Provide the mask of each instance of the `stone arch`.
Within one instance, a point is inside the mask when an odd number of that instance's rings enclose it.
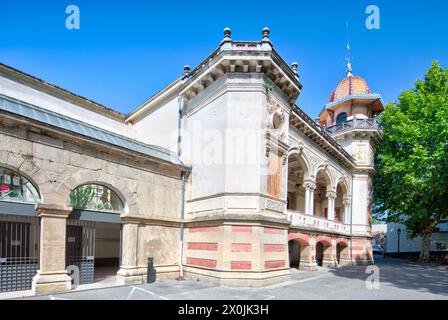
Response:
[[[347,246],[349,246],[349,239],[345,238],[337,238],[336,240],[336,244],[343,244]]]
[[[43,173],[38,169],[31,163],[25,164],[26,161],[22,162],[18,167],[14,166],[14,165],[18,164],[14,161],[7,161],[5,162],[0,162],[0,167],[8,169],[26,178],[34,187],[37,191],[41,203],[43,200],[43,194],[41,190],[41,185],[46,179]]]
[[[293,232],[288,234],[288,244],[290,263],[290,267],[298,268],[304,270],[315,270],[316,264],[315,260],[314,247],[311,240],[309,235],[302,233]]]
[[[288,152],[287,179],[287,209],[290,210],[304,212],[306,211],[306,201],[305,190],[304,186],[306,181],[310,179],[310,168],[308,160],[305,155],[301,147],[293,147]]]
[[[327,219],[330,218],[332,211],[331,206],[329,201],[330,197],[335,198],[335,192],[333,184],[333,178],[332,174],[327,165],[320,165],[317,169],[315,179],[315,184],[316,188],[314,194],[313,204],[314,210],[314,214],[319,217]]]
[[[313,176],[314,176],[314,181],[317,182],[318,175],[322,175],[324,178],[326,182],[327,186],[327,191],[332,191],[335,189],[335,185],[334,181],[335,181],[334,177],[331,171],[329,168],[327,163],[322,163],[324,164],[321,164],[315,168]]]
[[[339,186],[340,185],[342,189],[344,194],[344,198],[350,198],[351,196],[349,179],[345,176],[338,176],[335,182],[335,187]]]
[[[1,161],[0,160],[0,165],[6,168],[16,172],[22,175],[30,181],[37,189],[39,193],[41,201],[43,201],[45,196],[44,189],[43,185],[49,180],[43,172],[38,168],[34,164],[31,160],[21,158],[20,162],[17,157],[7,157]]]
[[[316,261],[319,266],[326,267],[335,267],[335,253],[334,242],[332,238],[327,236],[317,236],[315,240],[316,240],[316,247],[315,249]]]
[[[288,150],[288,159],[292,157],[296,157],[303,169],[305,170],[304,175],[304,180],[310,179],[312,174],[311,169],[310,163],[306,155],[303,151],[303,147],[301,146],[299,147],[293,147]]]
[[[55,191],[59,196],[59,197],[64,199],[64,204],[68,203],[70,193],[79,186],[89,184],[96,184],[105,186],[115,192],[121,200],[123,204],[123,209],[122,216],[131,212],[133,213],[137,212],[137,203],[134,194],[124,182],[124,178],[120,178],[109,174],[98,172],[93,172],[89,170],[82,170],[71,176],[58,186]]]
[[[338,266],[340,266],[349,265],[351,261],[350,256],[350,247],[349,240],[344,238],[337,238],[336,243],[336,259]]]
[[[342,223],[347,223],[349,218],[350,210],[351,193],[349,179],[343,176],[339,176],[336,181],[336,185],[335,190],[336,194],[335,205],[335,221]]]

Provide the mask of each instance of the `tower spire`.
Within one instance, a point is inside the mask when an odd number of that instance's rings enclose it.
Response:
[[[347,34],[347,58],[346,56],[347,66],[346,75],[347,77],[351,77],[353,76],[352,71],[351,62],[350,51],[350,47],[349,30],[349,24],[350,23],[346,22]]]

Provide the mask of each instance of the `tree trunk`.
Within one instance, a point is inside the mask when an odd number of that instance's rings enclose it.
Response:
[[[425,263],[430,263],[430,244],[432,236],[432,233],[430,232],[425,231],[422,235],[422,244],[421,261]]]

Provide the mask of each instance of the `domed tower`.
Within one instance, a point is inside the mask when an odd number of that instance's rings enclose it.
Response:
[[[353,243],[353,248],[359,248],[353,251],[354,261],[358,263],[371,263],[373,260],[370,243],[371,229],[372,179],[375,173],[374,164],[374,156],[375,148],[381,140],[381,131],[377,117],[384,109],[384,105],[380,95],[372,92],[364,78],[353,75],[351,65],[348,58],[346,77],[340,81],[331,95],[325,107],[319,115],[318,122],[354,159],[357,165],[353,172],[352,181],[352,213],[351,220]]]
[[[348,63],[347,68],[346,77],[340,81],[332,93],[325,107],[320,114],[318,120],[319,124],[338,142],[351,154],[359,166],[373,167],[373,157],[375,145],[380,141],[381,137],[377,116],[385,109],[380,94],[373,93],[364,78],[353,75],[350,63]]]

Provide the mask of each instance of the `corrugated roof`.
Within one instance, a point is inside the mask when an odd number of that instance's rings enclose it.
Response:
[[[27,118],[58,128],[72,132],[89,138],[97,140],[116,146],[130,150],[152,157],[156,158],[178,165],[184,166],[177,155],[169,150],[158,146],[150,145],[122,136],[82,122],[62,115],[6,96],[0,94],[0,110],[15,114]]]

